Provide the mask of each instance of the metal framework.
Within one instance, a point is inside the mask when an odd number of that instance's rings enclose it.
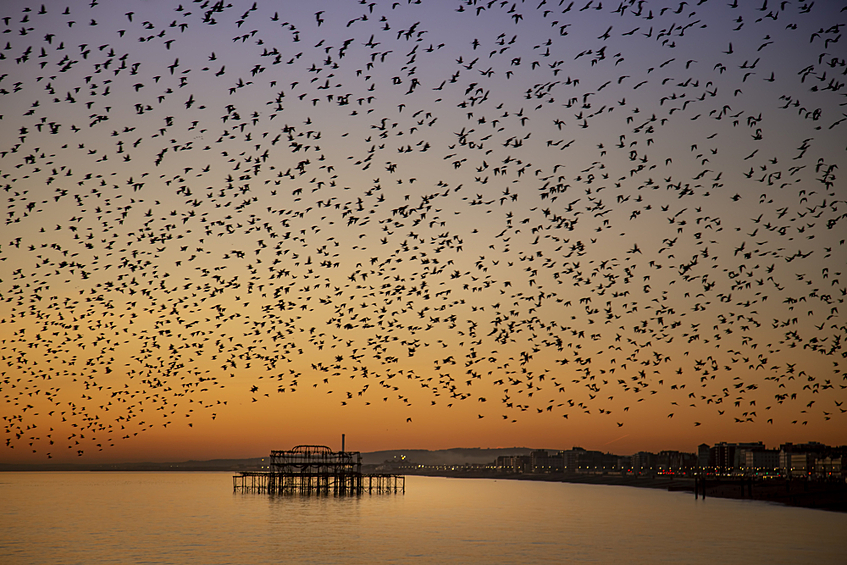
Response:
[[[361,456],[359,452],[334,452],[326,446],[300,445],[289,451],[272,451],[270,455],[270,470],[258,472],[242,472],[233,477],[233,492],[248,492],[274,494],[291,494],[295,493],[308,494],[348,494],[405,492],[405,477],[400,475],[380,474],[361,474]]]

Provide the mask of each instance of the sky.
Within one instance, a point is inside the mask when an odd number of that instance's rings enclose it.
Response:
[[[846,62],[841,41],[847,2],[663,2],[253,1],[32,2],[11,0],[0,6],[0,180],[7,207],[0,237],[0,361],[4,462],[173,460],[251,457],[301,444],[320,444],[362,451],[402,448],[502,447],[585,448],[624,454],[736,441],[847,443],[844,298],[847,294],[845,230]]]

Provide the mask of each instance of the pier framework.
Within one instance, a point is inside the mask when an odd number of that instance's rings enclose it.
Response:
[[[333,452],[327,446],[301,445],[289,451],[272,451],[270,455],[270,467],[268,471],[242,472],[233,477],[233,492],[248,492],[274,494],[328,494],[405,493],[405,477],[400,475],[382,474],[363,474],[361,470],[361,456],[359,452]]]

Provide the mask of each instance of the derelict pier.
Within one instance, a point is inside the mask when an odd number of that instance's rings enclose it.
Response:
[[[405,493],[405,477],[401,475],[383,474],[362,474],[361,453],[344,451],[334,452],[327,446],[301,445],[289,451],[272,451],[270,455],[270,467],[268,471],[242,472],[233,476],[233,492],[279,494],[335,494],[340,495],[370,493]]]

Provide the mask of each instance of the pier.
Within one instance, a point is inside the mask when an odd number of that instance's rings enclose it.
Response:
[[[372,493],[405,493],[405,477],[401,475],[385,474],[362,474],[361,453],[344,451],[334,452],[327,446],[302,445],[287,451],[272,451],[270,455],[270,466],[268,471],[243,472],[233,476],[233,492],[277,494],[334,494],[338,495]]]

